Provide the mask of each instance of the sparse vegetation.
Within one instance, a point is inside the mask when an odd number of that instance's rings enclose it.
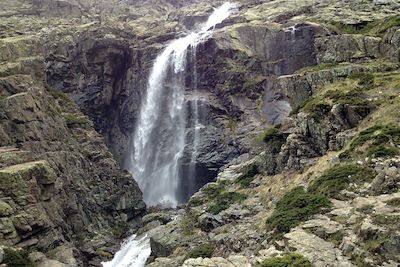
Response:
[[[231,205],[235,203],[239,203],[245,199],[246,199],[246,196],[242,194],[235,192],[222,192],[214,202],[207,210],[209,212],[215,215],[226,209]]]
[[[88,121],[84,118],[86,117],[76,115],[74,114],[64,114],[63,116],[65,121],[68,127],[74,124],[84,124]]]
[[[198,246],[194,248],[186,255],[186,259],[193,258],[211,258],[214,251],[215,248],[213,244],[207,243]]]
[[[4,262],[7,266],[18,267],[35,267],[35,264],[30,260],[28,256],[30,254],[25,250],[19,250],[15,249],[5,248],[4,251],[4,259],[3,264]]]
[[[331,204],[328,198],[322,194],[314,192],[308,192],[302,187],[296,187],[282,197],[277,203],[274,212],[267,220],[267,228],[272,231],[274,228],[277,234],[287,233],[294,227],[298,225],[303,221],[307,220],[310,216],[318,213],[325,209],[329,208]]]
[[[338,64],[336,63],[322,63],[320,64],[316,64],[318,65],[303,68],[295,72],[295,73],[300,74],[304,74],[310,72],[315,72],[319,71],[333,68],[338,66]]]
[[[238,183],[240,184],[242,188],[246,188],[250,186],[251,183],[254,179],[256,175],[260,173],[257,165],[256,164],[252,164],[248,166],[247,166],[244,171],[242,175],[237,178],[236,183]]]
[[[233,134],[234,132],[235,134],[237,127],[237,120],[235,118],[231,117],[230,117],[228,121],[227,126]]]
[[[388,125],[375,125],[365,130],[360,132],[358,136],[352,140],[348,149],[342,153],[339,157],[342,159],[350,159],[353,155],[356,150],[358,154],[361,152],[368,157],[391,157],[400,154],[399,148],[396,146],[400,145],[400,127],[390,124]],[[365,145],[367,145],[363,152],[359,149]]]
[[[303,110],[310,115],[311,118],[318,120],[320,120],[329,113],[332,107],[328,103],[322,102],[318,103],[312,102],[308,102],[305,106]]]
[[[327,23],[331,25],[335,28],[334,29],[341,33],[354,34],[362,34],[366,35],[379,36],[385,33],[389,29],[393,27],[400,26],[400,16],[394,16],[383,20],[378,20],[364,23],[360,24],[346,24],[339,22],[333,21]]]
[[[358,84],[363,87],[369,89],[373,87],[374,85],[374,79],[375,79],[373,74],[369,73],[358,73],[360,74],[356,74],[350,75],[349,79],[350,78],[352,79],[356,79],[360,82]]]
[[[204,188],[202,190],[208,199],[213,199],[219,195],[224,191],[225,187],[226,186],[222,183],[213,183],[215,184],[210,184]]]
[[[395,156],[399,154],[399,149],[394,147],[386,147],[385,145],[381,144],[379,145],[373,146],[368,149],[367,152],[367,156],[370,157],[374,158],[379,157],[390,157]]]
[[[63,92],[60,90],[58,90],[46,84],[45,86],[48,92],[56,99],[62,100],[63,101],[72,103],[73,102],[71,98]]]
[[[321,194],[328,197],[336,197],[340,191],[348,187],[349,183],[358,183],[372,180],[374,177],[374,171],[371,169],[353,164],[347,164],[335,166],[329,169],[321,176],[314,181],[309,187],[309,191],[317,194]]]
[[[187,211],[185,215],[182,218],[180,222],[181,227],[182,231],[185,236],[189,236],[193,234],[195,227],[195,221],[196,221],[195,217],[193,213],[189,211]]]
[[[284,136],[280,131],[278,128],[274,127],[270,128],[269,128],[263,132],[261,137],[264,142],[271,148],[272,152],[279,152],[280,149],[285,140]]]
[[[114,226],[112,229],[112,233],[114,237],[119,239],[123,238],[126,233],[128,232],[129,228],[129,226],[127,222],[123,221],[118,221]]]
[[[281,256],[277,256],[269,258],[265,260],[261,263],[256,266],[257,267],[312,267],[312,265],[310,261],[306,258],[300,254],[294,253],[288,253]]]

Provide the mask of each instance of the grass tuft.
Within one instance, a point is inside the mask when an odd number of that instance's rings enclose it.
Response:
[[[207,211],[215,215],[220,213],[222,211],[227,209],[231,205],[235,203],[239,203],[246,199],[246,196],[242,194],[235,192],[225,192],[220,194],[213,204],[207,209]]]
[[[312,267],[312,265],[310,261],[306,258],[300,254],[294,253],[288,253],[281,256],[277,256],[269,258],[265,260],[261,263],[255,266],[258,267]]]
[[[247,167],[242,175],[237,178],[236,183],[240,184],[242,188],[248,188],[253,180],[254,180],[255,176],[260,173],[257,165],[255,164],[250,164],[252,165],[248,166]]]
[[[35,264],[30,260],[28,256],[29,254],[27,251],[23,250],[16,250],[8,248],[4,248],[4,259],[3,264],[4,262],[7,266],[18,267],[35,267]]]
[[[211,258],[215,248],[213,244],[207,243],[208,244],[203,244],[198,246],[194,248],[186,255],[186,259],[193,258]]]
[[[350,183],[358,183],[372,180],[375,175],[374,171],[371,169],[353,164],[346,164],[332,167],[326,171],[309,186],[309,191],[329,197],[336,197],[340,191],[347,188]]]
[[[277,234],[281,234],[289,232],[294,227],[298,226],[302,222],[306,220],[311,216],[320,212],[324,209],[329,208],[331,204],[328,198],[324,195],[317,193],[310,193],[305,191],[304,187],[296,187],[282,197],[278,202],[272,215],[267,220],[267,228],[272,231],[274,228]]]

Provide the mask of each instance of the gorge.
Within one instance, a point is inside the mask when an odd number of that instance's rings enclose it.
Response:
[[[397,267],[400,263],[399,195],[400,180],[400,3],[395,0],[239,0],[231,3],[209,0],[2,0],[0,4],[0,266],[104,267],[142,266],[155,267],[235,267],[317,266]]]

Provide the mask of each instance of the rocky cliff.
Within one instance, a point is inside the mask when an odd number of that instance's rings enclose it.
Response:
[[[399,264],[398,194],[399,178],[399,118],[400,5],[395,1],[280,0],[270,1],[238,1],[238,12],[218,27],[212,37],[197,48],[195,70],[188,70],[186,96],[188,108],[191,104],[193,73],[198,75],[198,92],[201,96],[200,109],[201,137],[197,162],[198,187],[217,178],[217,182],[208,184],[192,197],[182,210],[149,212],[140,222],[139,217],[144,209],[140,191],[130,175],[121,170],[146,87],[148,73],[154,59],[167,42],[197,27],[221,1],[178,1],[174,0],[122,1],[40,1],[5,0],[0,5],[0,146],[1,188],[0,215],[1,245],[34,250],[30,257],[41,264],[88,265],[96,266],[115,251],[115,242],[128,228],[151,235],[152,255],[148,266],[279,266],[280,261],[297,261],[303,266],[394,266]],[[189,113],[187,125],[193,119]],[[188,129],[188,140],[193,133]],[[182,162],[188,164],[187,156]]]
[[[106,146],[103,137],[95,131],[93,124],[79,109],[69,97],[46,83],[46,67],[43,36],[32,31],[36,25],[25,22],[18,28],[8,29],[9,21],[16,17],[2,14],[2,38],[0,42],[0,165],[0,197],[1,201],[0,244],[7,247],[12,247],[32,251],[31,255],[39,266],[54,266],[58,260],[67,266],[88,265],[91,260],[100,256],[104,247],[109,247],[118,242],[121,234],[128,228],[128,224],[135,225],[145,208],[140,190],[130,174],[121,170]],[[17,266],[12,262],[7,262],[13,252],[5,249],[5,261],[11,266]],[[43,253],[52,255],[52,259],[47,260]],[[36,17],[26,18],[34,21]],[[37,19],[38,24],[44,20]]]

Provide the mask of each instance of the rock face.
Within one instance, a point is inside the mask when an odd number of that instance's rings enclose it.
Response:
[[[48,252],[63,244],[70,248],[78,247],[68,260],[75,259],[81,264],[87,264],[88,260],[97,256],[95,250],[114,239],[111,231],[114,227],[116,221],[136,221],[145,208],[140,190],[130,174],[120,169],[107,148],[102,137],[93,128],[93,124],[81,113],[76,105],[65,95],[48,86],[43,80],[45,70],[40,40],[28,37],[21,38],[12,37],[1,40],[2,70],[0,80],[0,169],[1,227],[0,244],[8,246],[14,246]],[[102,231],[105,238],[101,244],[91,243],[92,238]],[[36,57],[27,57],[32,52],[37,51]]]

